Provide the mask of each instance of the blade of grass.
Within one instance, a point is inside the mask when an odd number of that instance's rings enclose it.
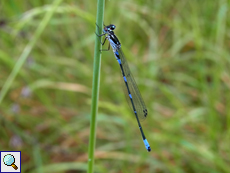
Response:
[[[43,19],[35,32],[34,37],[33,36],[30,42],[29,42],[23,51],[16,64],[13,69],[11,73],[4,84],[2,89],[0,93],[0,105],[3,100],[5,96],[13,82],[15,78],[19,72],[22,66],[26,60],[28,56],[32,50],[40,36],[44,30],[54,13],[57,8],[62,1],[63,0],[55,0],[52,5],[52,7],[50,11],[48,11]]]
[[[88,151],[88,173],[92,173],[94,169],[94,154],[96,139],[96,119],[98,108],[99,88],[100,75],[101,55],[101,51],[100,53],[101,46],[100,41],[96,35],[95,36],[95,41],[94,60],[93,77],[92,96],[91,114],[90,127],[90,133]],[[96,31],[97,33],[101,33],[102,32],[102,28],[104,11],[104,0],[98,0],[97,5],[97,17],[96,22],[99,27],[96,27]]]

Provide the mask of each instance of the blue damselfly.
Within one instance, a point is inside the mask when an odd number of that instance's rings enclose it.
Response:
[[[129,97],[129,101],[130,103],[136,118],[146,149],[150,152],[151,150],[150,146],[144,134],[140,121],[140,119],[145,119],[147,116],[147,109],[141,95],[136,83],[132,75],[124,55],[121,48],[121,44],[116,36],[113,31],[116,27],[117,26],[110,24],[112,25],[104,26],[103,33],[104,34],[99,35],[96,33],[97,37],[105,36],[105,40],[100,44],[104,45],[107,39],[110,42],[109,46],[107,50],[110,50],[110,44],[112,48],[115,56],[120,66],[120,67],[127,90],[127,93]]]

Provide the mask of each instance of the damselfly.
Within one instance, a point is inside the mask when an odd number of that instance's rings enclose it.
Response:
[[[110,42],[109,46],[107,50],[110,50],[110,44],[112,48],[115,56],[120,66],[124,81],[127,89],[127,93],[129,96],[129,100],[137,121],[146,149],[150,152],[151,150],[150,146],[144,134],[142,127],[140,123],[140,119],[145,119],[147,116],[147,109],[141,95],[136,83],[132,75],[124,55],[121,48],[121,44],[116,36],[113,31],[116,27],[117,26],[110,24],[112,25],[105,26],[103,30],[103,34],[99,35],[97,33],[95,34],[99,37],[106,35],[104,41],[100,44],[104,45],[107,39]]]

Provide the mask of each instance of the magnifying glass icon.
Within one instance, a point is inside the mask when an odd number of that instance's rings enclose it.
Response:
[[[16,171],[18,168],[15,164],[15,159],[13,155],[9,154],[8,154],[4,156],[3,160],[4,164],[8,166],[12,166]]]

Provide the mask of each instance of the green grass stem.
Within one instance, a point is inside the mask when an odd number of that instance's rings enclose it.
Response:
[[[93,76],[92,95],[92,100],[91,111],[90,130],[89,146],[88,151],[88,173],[92,173],[94,169],[94,155],[96,140],[96,118],[98,110],[99,87],[100,77],[101,54],[100,50],[101,48],[101,46],[100,41],[96,35],[95,36],[95,41],[94,60]],[[98,0],[97,7],[97,17],[96,22],[99,27],[100,28],[96,27],[96,31],[97,33],[101,33],[102,32],[102,28],[104,11],[104,0]]]

